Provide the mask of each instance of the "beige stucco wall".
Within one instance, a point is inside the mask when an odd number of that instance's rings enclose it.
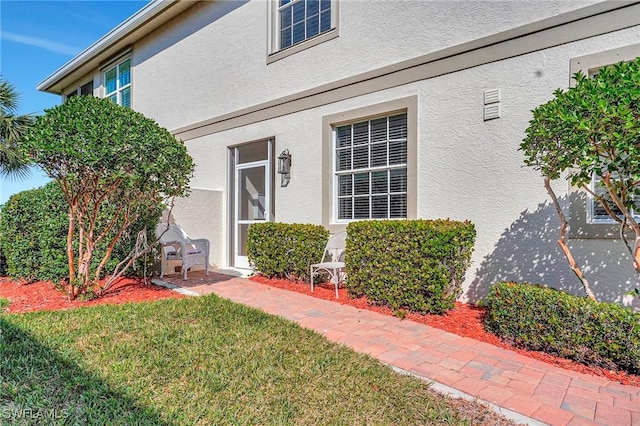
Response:
[[[581,289],[556,244],[559,222],[550,204],[541,179],[535,171],[524,167],[523,156],[518,149],[533,108],[551,98],[554,88],[569,86],[568,62],[573,57],[626,45],[631,41],[640,42],[639,27],[566,45],[351,99],[191,140],[187,144],[191,153],[202,166],[197,169],[193,182],[195,186],[225,188],[227,172],[225,160],[228,146],[275,135],[276,153],[288,148],[293,157],[291,182],[287,188],[275,187],[275,221],[322,224],[322,173],[319,165],[322,157],[322,117],[413,95],[418,95],[418,215],[423,218],[469,219],[476,224],[478,235],[472,266],[467,275],[463,299],[475,301],[485,294],[488,286],[499,280],[510,280],[538,282],[581,294]],[[621,244],[610,240],[572,240],[571,245],[578,262],[584,266],[597,296],[605,300],[621,301],[625,292],[639,284]],[[483,90],[501,88],[502,118],[483,122]],[[568,186],[563,182],[556,182],[557,195],[568,205]]]
[[[223,191],[198,188],[192,185],[190,197],[175,199],[171,217],[172,222],[181,227],[193,239],[203,238],[208,239],[210,244],[209,262],[211,266],[218,267],[226,264],[224,247],[226,240],[226,235],[224,225],[226,217]]]
[[[263,0],[224,2],[202,2],[135,45],[133,57],[135,85],[132,96],[135,108],[154,117],[167,128],[173,129],[249,106],[445,48],[597,2],[588,0],[572,1],[532,1],[468,2],[410,0],[402,1],[378,1],[340,0],[339,5],[339,37],[276,62],[267,65],[267,44],[269,33],[267,26],[268,3]]]
[[[487,60],[485,64],[394,87],[300,110],[281,117],[267,118],[186,141],[197,166],[191,185],[197,189],[189,201],[177,206],[175,214],[190,234],[207,236],[212,241],[215,265],[228,266],[228,146],[274,137],[276,154],[287,148],[293,156],[290,185],[274,187],[275,221],[323,224],[322,159],[323,117],[407,97],[418,98],[418,181],[416,197],[419,218],[469,219],[475,223],[478,234],[472,265],[466,277],[464,300],[478,301],[490,285],[501,280],[538,282],[580,294],[581,290],[556,244],[559,223],[538,174],[525,166],[518,148],[534,107],[552,98],[553,89],[569,87],[569,61],[573,58],[640,42],[640,25],[547,48],[501,60]],[[584,6],[594,2],[461,2],[454,7],[450,2],[370,2],[340,1],[340,37],[267,65],[267,7],[263,1],[202,4],[133,46],[134,79],[133,106],[171,130],[398,62]],[[576,259],[584,268],[598,298],[621,301],[625,291],[640,285],[621,244],[611,240],[571,240]],[[501,90],[501,119],[483,121],[483,91],[496,88]],[[556,182],[556,192],[567,207],[570,194],[566,182]],[[201,218],[193,212],[208,212]]]

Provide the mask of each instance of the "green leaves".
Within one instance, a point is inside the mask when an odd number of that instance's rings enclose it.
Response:
[[[56,283],[68,277],[68,261],[66,253],[66,240],[69,223],[68,214],[68,206],[57,182],[50,182],[43,187],[14,194],[0,210],[0,250],[4,255],[8,275],[15,279],[36,280],[50,280]],[[129,254],[135,244],[136,232],[144,228],[152,236],[161,209],[157,209],[141,216],[121,237],[107,266],[111,269]],[[105,226],[113,216],[115,206],[108,205],[101,209],[97,222],[99,227]],[[106,245],[104,241],[96,246],[96,256],[93,267],[98,266],[96,261],[106,253]]]
[[[347,227],[348,236],[345,261],[347,272],[346,287],[351,295],[359,296],[366,295],[369,300],[386,305],[399,312],[403,309],[420,312],[443,313],[454,306],[455,299],[462,291],[462,284],[466,270],[469,266],[476,235],[474,225],[470,222],[461,222],[446,220],[389,220],[352,222]]]
[[[20,148],[19,144],[21,139],[33,122],[33,117],[29,115],[16,116],[15,112],[18,106],[18,94],[13,86],[7,81],[0,77],[0,175],[6,176],[11,175],[18,177],[23,177],[28,175],[29,159]]]
[[[535,109],[524,139],[520,147],[525,156],[525,164],[541,171],[543,176],[558,179],[564,171],[568,180],[575,186],[589,185],[593,176],[603,177],[608,174],[612,176],[613,184],[610,189],[629,207],[634,206],[631,197],[640,182],[640,57],[633,62],[616,64],[599,70],[592,79],[580,73],[574,75],[575,86],[566,91],[556,90],[553,99]],[[610,207],[616,209],[611,202]]]
[[[323,226],[307,224],[293,224],[266,222],[251,225],[248,230],[247,247],[247,254],[250,261],[258,272],[269,277],[292,278],[303,280],[309,280],[309,268],[312,263],[320,262],[328,239],[328,232]]]
[[[178,141],[166,130],[160,127],[152,120],[135,111],[117,105],[107,99],[87,97],[72,97],[62,105],[47,110],[45,115],[38,118],[34,127],[25,140],[24,146],[32,159],[43,167],[50,177],[60,179],[84,180],[99,177],[102,186],[112,185],[122,179],[126,180],[125,185],[143,192],[150,191],[156,195],[161,191],[167,196],[185,196],[188,192],[188,182],[194,167],[184,145]]]
[[[13,278],[24,279],[28,281],[37,280],[51,280],[56,281],[66,275],[65,241],[68,222],[64,200],[56,183],[52,182],[41,188],[22,192],[11,196],[0,212],[0,248],[5,256],[7,274]],[[62,262],[52,261],[62,255]]]
[[[556,290],[530,284],[498,283],[492,287],[483,304],[489,308],[485,321],[487,329],[507,341],[523,348],[541,351],[571,359],[586,364],[611,369],[622,369],[635,374],[640,373],[640,315],[613,303],[596,303],[587,298],[578,297]]]
[[[69,227],[73,234],[73,247],[69,246],[69,282],[80,282],[80,291],[86,291],[90,285],[100,278],[119,240],[127,236],[134,237],[145,226],[137,227],[137,221],[158,220],[163,203],[189,194],[189,180],[193,172],[194,164],[184,145],[152,120],[128,108],[119,106],[107,99],[79,95],[68,100],[63,104],[47,110],[45,115],[38,117],[35,124],[25,136],[22,146],[32,160],[42,167],[45,172],[59,183],[74,224]],[[107,248],[97,264],[93,260],[94,250],[101,244]],[[125,271],[121,268],[112,272],[117,276]],[[94,265],[85,269],[84,264]],[[121,261],[130,258],[128,254]]]

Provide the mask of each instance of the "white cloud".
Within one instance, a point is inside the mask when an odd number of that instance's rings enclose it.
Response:
[[[70,56],[74,56],[82,50],[72,46],[71,46],[39,38],[18,34],[8,32],[0,31],[0,39],[40,48],[56,53]]]

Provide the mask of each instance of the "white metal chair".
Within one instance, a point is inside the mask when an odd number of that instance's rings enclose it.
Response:
[[[179,226],[165,223],[159,223],[156,228],[156,238],[158,238],[161,245],[162,252],[161,261],[161,270],[160,277],[163,277],[167,266],[171,262],[180,261],[184,280],[187,280],[187,270],[195,265],[204,265],[207,276],[209,269],[209,254],[210,244],[207,239],[191,239]]]
[[[346,276],[344,257],[344,253],[346,245],[346,239],[347,233],[343,231],[332,235],[329,239],[324,251],[323,257],[320,263],[310,265],[311,287],[312,293],[314,290],[314,277],[321,274],[328,274],[330,279],[334,283],[336,294],[336,298],[338,298],[338,286],[343,283]]]

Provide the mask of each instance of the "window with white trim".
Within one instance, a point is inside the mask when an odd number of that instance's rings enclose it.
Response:
[[[81,86],[79,86],[75,89],[67,94],[66,97],[67,99],[74,96],[80,96],[93,95],[94,87],[93,80],[92,80]]]
[[[589,211],[589,218],[592,223],[615,223],[614,219],[609,216],[602,204],[592,196],[589,196],[589,201],[588,205]],[[608,204],[616,215],[621,218],[623,217],[622,213],[613,202],[604,184],[598,175],[594,175],[591,184],[591,189],[596,195],[601,196],[610,202]],[[640,220],[640,210],[633,210],[632,212],[635,220]],[[638,205],[637,201],[634,196],[635,205]]]
[[[407,113],[402,113],[334,127],[334,180],[335,218],[337,222],[364,219],[398,219],[407,218]]]
[[[131,107],[131,59],[128,58],[105,70],[103,74],[105,90],[105,97],[110,99],[117,104],[122,106]]]
[[[278,50],[282,50],[324,33],[334,28],[332,14],[332,0],[278,0],[276,19],[278,45]]]

